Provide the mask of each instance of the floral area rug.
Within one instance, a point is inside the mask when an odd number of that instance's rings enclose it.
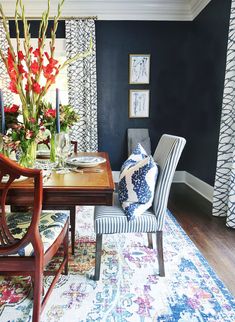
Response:
[[[147,249],[147,236],[143,234],[104,235],[101,274],[100,281],[94,282],[86,277],[86,273],[92,273],[94,268],[95,238],[93,231],[93,207],[79,207],[77,211],[77,232],[75,256],[70,255],[69,276],[62,276],[54,289],[46,306],[41,319],[42,322],[86,322],[97,321],[118,322],[131,321],[136,322],[155,321],[174,322],[178,321],[185,322],[207,321],[228,322],[235,321],[235,301],[233,297],[218,278],[203,257],[169,212],[167,217],[164,235],[164,242],[166,277],[159,277],[156,250]],[[6,278],[0,277],[0,322],[22,322],[31,321],[32,307],[32,291],[30,278]],[[49,285],[50,277],[45,277],[45,286]],[[51,265],[52,269],[56,264],[56,260]]]

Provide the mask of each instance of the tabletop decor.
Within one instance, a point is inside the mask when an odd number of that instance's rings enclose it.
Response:
[[[60,132],[60,131],[64,132],[68,132],[68,131],[73,125],[79,121],[79,115],[75,111],[70,105],[66,105],[58,104],[58,107],[55,109],[53,109],[52,104],[42,101],[40,108],[40,118],[42,122],[45,129],[49,131],[50,135],[49,140],[46,132],[44,136],[44,141],[39,142],[47,144],[50,143],[50,160],[54,163],[56,158],[55,143],[55,134]]]
[[[4,111],[6,118],[6,123],[2,125],[2,132],[4,144],[3,152],[8,155],[11,151],[15,151],[19,153],[19,163],[24,166],[33,166],[36,156],[36,149],[38,143],[45,140],[46,128],[50,130],[52,135],[56,128],[59,132],[58,123],[62,127],[68,128],[71,123],[71,119],[77,121],[77,117],[72,111],[71,107],[66,106],[64,111],[62,104],[59,108],[60,114],[58,112],[59,101],[57,99],[56,108],[43,101],[44,97],[60,72],[65,66],[73,61],[90,55],[92,51],[92,42],[91,40],[89,49],[76,55],[70,59],[65,61],[61,66],[55,58],[55,46],[56,32],[58,25],[64,0],[60,0],[58,4],[58,8],[51,31],[51,38],[49,52],[45,51],[45,42],[50,10],[50,0],[47,1],[47,9],[43,13],[39,29],[38,42],[37,48],[33,48],[30,43],[30,26],[25,15],[25,8],[22,0],[16,0],[15,16],[15,20],[17,44],[17,50],[14,50],[7,25],[7,19],[0,3],[0,13],[5,31],[8,44],[8,52],[5,56],[0,48],[0,55],[5,65],[10,78],[9,88],[14,94],[19,96],[21,104],[18,106],[4,107],[3,102],[1,105],[1,114],[4,118]],[[19,22],[21,19],[23,23],[24,34],[23,47],[20,41]],[[66,115],[64,124],[59,118],[63,116],[63,112]],[[53,127],[56,120],[57,128]],[[67,116],[70,111],[73,116]]]

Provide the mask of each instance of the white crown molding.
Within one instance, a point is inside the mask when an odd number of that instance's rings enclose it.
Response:
[[[63,17],[90,16],[97,16],[99,20],[150,20],[157,21],[155,20],[170,21],[192,21],[211,0],[125,0],[65,0],[62,12]],[[31,0],[24,0],[26,16],[31,17],[40,17],[42,12],[46,9],[47,4],[46,0],[41,1]],[[5,12],[6,16],[13,17],[15,8],[15,0],[2,0],[1,3]],[[51,16],[55,16],[58,0],[51,0]]]
[[[192,20],[194,20],[198,15],[207,5],[211,0],[191,0],[191,8]]]

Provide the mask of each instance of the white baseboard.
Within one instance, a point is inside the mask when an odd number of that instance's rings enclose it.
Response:
[[[203,181],[195,176],[185,171],[176,171],[173,181],[174,182],[181,182],[186,184],[209,201],[210,202],[212,203],[213,201],[213,194],[214,190],[212,186]]]
[[[186,184],[209,201],[209,202],[213,203],[213,190],[214,190],[212,186],[208,184],[191,174],[185,171],[176,171],[174,177],[173,182],[177,183],[184,183]],[[119,171],[112,171],[114,183],[119,181]]]

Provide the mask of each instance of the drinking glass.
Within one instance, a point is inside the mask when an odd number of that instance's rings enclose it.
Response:
[[[56,156],[58,161],[57,168],[59,169],[64,173],[68,172],[70,170],[66,170],[65,165],[65,161],[67,158],[69,154],[70,150],[70,142],[69,135],[68,133],[60,132],[55,135],[55,142]]]

